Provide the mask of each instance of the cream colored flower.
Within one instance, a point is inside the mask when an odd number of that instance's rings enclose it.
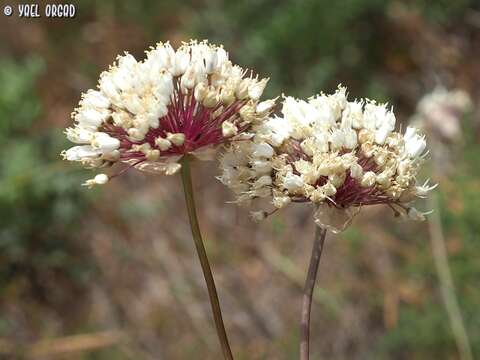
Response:
[[[74,126],[66,130],[67,138],[77,145],[61,153],[68,161],[78,161],[89,167],[95,168],[116,163],[124,163],[142,170],[173,174],[180,169],[179,159],[186,154],[197,154],[203,158],[212,147],[241,138],[253,126],[267,119],[274,104],[274,100],[258,102],[269,79],[259,79],[231,62],[226,51],[220,46],[211,45],[206,41],[191,41],[174,50],[169,43],[160,43],[146,52],[146,59],[138,61],[128,53],[118,57],[116,63],[101,74],[97,90],[89,90],[83,95],[78,108],[73,113]],[[85,183],[89,186],[106,182],[90,180]]]
[[[238,202],[259,198],[270,198],[274,208],[281,208],[291,202],[311,202],[319,207],[316,213],[317,223],[337,232],[345,227],[360,207],[368,205],[386,204],[396,211],[403,210],[410,218],[421,219],[420,213],[412,210],[409,204],[416,197],[423,197],[436,186],[417,186],[416,175],[427,153],[425,137],[414,128],[408,127],[404,134],[395,131],[395,115],[387,106],[370,100],[348,101],[345,87],[341,87],[332,95],[321,94],[304,101],[285,96],[283,103],[282,117],[274,117],[253,126],[254,137],[249,140],[230,144],[221,162],[222,175],[218,178],[236,193]],[[344,219],[338,224],[332,223],[333,213],[336,219]]]

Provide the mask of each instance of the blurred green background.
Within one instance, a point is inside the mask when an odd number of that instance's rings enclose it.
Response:
[[[143,51],[158,41],[170,40],[176,45],[193,37],[223,44],[235,62],[271,79],[265,95],[276,96],[285,93],[299,97],[334,90],[339,82],[347,86],[351,97],[369,97],[391,103],[403,128],[415,112],[418,101],[438,85],[465,90],[473,100],[473,110],[457,115],[463,135],[460,140],[447,141],[430,132],[433,156],[423,175],[440,184],[434,201],[419,207],[435,206],[438,216],[429,224],[399,222],[381,208],[364,209],[346,233],[327,239],[313,311],[312,359],[461,359],[442,298],[432,251],[432,237],[443,234],[459,303],[474,356],[480,358],[480,126],[478,106],[480,93],[480,4],[474,0],[439,1],[323,0],[170,1],[78,0],[75,19],[25,19],[0,15],[0,309],[0,359],[217,359],[221,358],[210,315],[209,305],[186,219],[179,178],[148,175],[132,171],[101,190],[87,190],[79,184],[92,175],[89,171],[61,161],[58,153],[68,145],[62,133],[82,92],[95,86],[99,73],[125,50],[142,59]],[[213,163],[194,167],[200,217],[236,359],[296,359],[301,290],[314,230],[310,207],[294,205],[259,224],[251,224],[247,211],[227,202],[233,197],[212,175],[219,172]]]

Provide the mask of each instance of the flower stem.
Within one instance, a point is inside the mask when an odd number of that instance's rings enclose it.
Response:
[[[190,160],[188,155],[183,157],[181,161],[182,167],[181,174],[184,190],[185,197],[191,228],[192,234],[197,252],[201,265],[204,277],[206,282],[212,310],[216,327],[217,333],[225,360],[233,360],[233,356],[229,344],[224,325],[219,301],[214,280],[202,238],[197,217],[190,171]]]
[[[429,229],[434,261],[439,279],[441,293],[450,322],[452,330],[459,352],[460,360],[473,360],[473,355],[467,330],[464,323],[460,306],[457,297],[448,258],[448,254],[440,216],[440,209],[436,196],[432,195],[429,199],[429,207],[435,210],[428,218]]]
[[[318,270],[320,259],[322,252],[327,230],[320,227],[316,226],[315,236],[307,277],[305,282],[302,307],[300,329],[300,360],[309,360],[310,321],[312,298]]]

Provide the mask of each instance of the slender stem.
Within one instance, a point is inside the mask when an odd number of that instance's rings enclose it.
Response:
[[[320,260],[326,235],[326,229],[317,226],[316,229],[315,236],[307,277],[305,282],[302,307],[300,329],[300,360],[309,360],[310,319],[313,293],[317,275]]]
[[[442,296],[460,356],[461,360],[473,360],[473,355],[468,334],[463,319],[459,303],[455,291],[453,279],[448,260],[448,255],[439,212],[440,211],[435,194],[432,194],[429,200],[429,207],[435,210],[428,218],[430,238],[432,246],[433,256],[440,283],[440,287]]]
[[[217,332],[225,360],[233,360],[233,356],[229,344],[224,325],[219,301],[214,280],[202,238],[197,217],[191,178],[190,167],[190,160],[188,156],[184,156],[182,160],[182,168],[181,173],[185,196],[186,203],[191,227],[192,234],[197,252],[201,265],[204,277],[206,282],[212,310]]]

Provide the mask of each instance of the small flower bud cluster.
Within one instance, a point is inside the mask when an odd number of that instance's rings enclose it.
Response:
[[[380,204],[397,205],[407,211],[409,207],[404,205],[419,196],[423,198],[433,187],[427,184],[416,186],[416,175],[425,155],[426,142],[416,129],[409,126],[404,134],[395,131],[396,118],[386,104],[378,104],[371,100],[347,101],[346,88],[340,87],[333,95],[320,94],[305,101],[286,96],[283,102],[282,117],[274,117],[254,127],[254,137],[249,140],[231,144],[221,160],[222,174],[219,179],[236,193],[238,202],[242,202],[257,198],[270,198],[274,208],[281,208],[292,202],[308,202],[333,208],[337,211],[367,205]]]
[[[98,90],[90,90],[83,94],[79,106],[72,115],[75,126],[66,130],[67,139],[79,145],[62,152],[63,158],[72,161],[79,161],[87,166],[95,168],[122,162],[143,170],[150,170],[173,174],[180,169],[179,158],[188,153],[196,154],[201,151],[238,138],[253,125],[267,118],[275,104],[274,100],[259,101],[268,80],[246,75],[247,71],[229,61],[228,54],[223,48],[204,42],[191,41],[182,45],[175,51],[169,43],[161,43],[147,51],[146,60],[138,61],[128,53],[117,58],[117,62],[100,76]],[[104,178],[88,180],[86,185],[105,183]]]

